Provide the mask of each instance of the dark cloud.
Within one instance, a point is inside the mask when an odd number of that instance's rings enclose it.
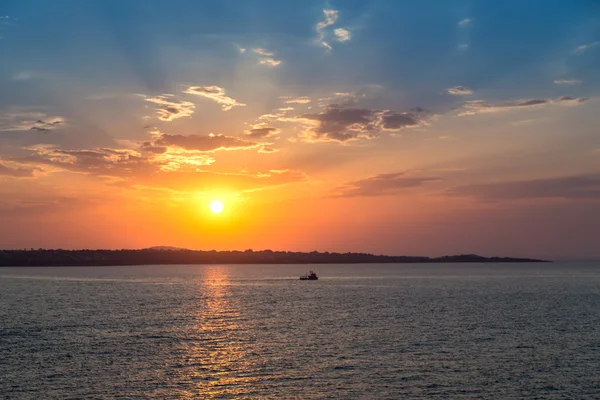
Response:
[[[517,104],[516,106],[531,106],[535,105],[544,104],[548,103],[548,100],[538,100],[534,99],[532,100],[528,100]]]
[[[233,150],[250,149],[258,147],[258,143],[234,137],[222,135],[176,135],[162,134],[152,142],[154,147],[163,147],[174,146],[189,150],[195,150],[209,152],[219,150]]]
[[[9,109],[6,112],[0,113],[0,131],[23,131],[34,130],[44,132],[48,132],[53,130],[66,123],[65,119],[61,117],[54,117],[33,109],[19,108],[15,108]]]
[[[65,122],[62,120],[57,120],[49,122],[48,122],[41,120],[37,120],[34,125],[29,129],[34,130],[35,130],[43,132],[48,132],[52,130],[57,126],[62,124]]]
[[[301,117],[309,120],[316,121],[317,125],[313,132],[316,139],[328,139],[338,141],[344,141],[358,137],[362,133],[367,132],[373,125],[374,111],[367,109],[356,109],[354,108],[344,109],[333,107],[329,107],[326,111],[318,114],[305,114]]]
[[[256,126],[251,129],[247,131],[246,130],[246,134],[250,137],[255,138],[262,138],[271,136],[279,134],[280,130],[274,127],[266,126]]]
[[[467,185],[454,187],[445,192],[448,195],[455,196],[472,197],[481,200],[488,201],[518,199],[553,198],[572,199],[600,199],[600,174],[592,174],[588,175],[583,175],[542,179],[500,182],[496,183]]]
[[[157,154],[161,154],[164,153],[168,150],[167,147],[161,146],[157,146],[153,143],[149,141],[142,143],[141,148],[144,151]]]
[[[423,123],[423,120],[419,113],[425,111],[419,108],[417,108],[421,111],[413,112],[398,113],[387,111],[381,114],[381,122],[380,126],[386,130],[399,130],[405,128],[417,127]]]
[[[439,177],[423,177],[411,176],[406,172],[400,172],[398,173],[382,174],[356,181],[347,183],[343,186],[336,189],[333,197],[380,196],[393,194],[409,188],[419,187],[428,182],[440,181]]]
[[[558,101],[565,102],[569,102],[582,103],[590,99],[588,98],[576,98],[569,96],[561,96],[558,100]]]
[[[308,133],[307,141],[337,141],[342,142],[359,138],[373,138],[375,134],[385,131],[395,131],[407,128],[413,128],[425,124],[424,110],[404,112],[400,113],[387,110],[379,110],[352,108],[345,108],[335,105],[329,105],[325,111],[317,114],[303,114],[298,118],[313,124]]]
[[[459,116],[472,115],[482,113],[493,113],[521,109],[530,109],[551,105],[578,105],[590,99],[586,98],[577,98],[569,96],[562,96],[555,99],[532,99],[516,101],[511,101],[502,103],[494,104],[487,103],[486,101],[480,100],[469,101],[463,104],[460,111]]]

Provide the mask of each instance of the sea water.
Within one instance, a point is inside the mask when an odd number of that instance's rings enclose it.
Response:
[[[304,399],[493,398],[600,399],[600,263],[553,263],[549,264],[382,264],[336,265],[205,265],[37,268],[0,268],[0,399],[128,399],[295,398]],[[308,269],[316,269],[319,281],[299,281]]]

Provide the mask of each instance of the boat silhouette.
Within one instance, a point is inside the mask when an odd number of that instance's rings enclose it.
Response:
[[[318,277],[314,271],[310,270],[308,274],[302,276],[301,275],[299,279],[302,280],[318,280]]]

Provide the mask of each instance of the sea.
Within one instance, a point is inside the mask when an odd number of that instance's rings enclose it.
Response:
[[[554,263],[530,264],[366,264],[344,265],[194,265],[0,268],[0,399],[596,399],[600,398],[600,263]],[[320,276],[316,282],[297,279],[311,268]]]

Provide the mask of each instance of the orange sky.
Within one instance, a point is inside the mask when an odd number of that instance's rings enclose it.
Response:
[[[434,256],[457,253],[554,258],[600,258],[596,239],[600,233],[600,142],[598,134],[598,71],[591,67],[600,54],[588,21],[581,13],[565,14],[544,52],[524,34],[531,27],[516,25],[514,34],[524,38],[518,50],[484,23],[495,20],[494,11],[461,10],[457,18],[442,13],[431,37],[399,36],[402,29],[419,32],[422,13],[416,9],[401,12],[413,16],[404,28],[388,20],[404,6],[388,4],[389,10],[313,6],[300,12],[300,4],[270,11],[293,24],[272,26],[257,16],[249,26],[226,14],[205,21],[207,31],[194,32],[187,15],[164,10],[165,24],[149,24],[155,13],[131,23],[114,14],[105,20],[81,4],[76,19],[64,17],[63,24],[44,23],[48,43],[66,43],[52,54],[43,40],[27,34],[41,23],[44,8],[0,10],[0,57],[7,61],[0,70],[0,248],[139,248],[164,245],[201,249],[248,249],[347,251]],[[224,213],[214,216],[207,206],[215,199],[225,204]],[[94,45],[94,53],[62,28],[79,32],[83,41]]]

